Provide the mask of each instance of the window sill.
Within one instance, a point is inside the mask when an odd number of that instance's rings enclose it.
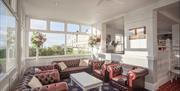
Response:
[[[53,56],[40,56],[37,58],[41,59],[54,58],[65,58],[74,57],[78,57],[91,56],[91,54],[88,54],[84,55],[67,55]],[[36,59],[36,57],[29,57],[25,59],[30,59],[31,60]]]
[[[0,84],[8,75],[9,77],[9,75],[12,71],[16,69],[16,66],[12,66],[14,67],[11,67],[9,71],[5,73],[5,72],[0,73]]]

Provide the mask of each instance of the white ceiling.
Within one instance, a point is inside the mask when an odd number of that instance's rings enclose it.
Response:
[[[123,30],[124,32],[124,17],[119,18],[114,20],[112,20],[106,23],[107,27],[110,27],[117,30]]]
[[[113,0],[106,0],[101,4],[98,6],[97,7],[98,0],[23,0],[23,6],[26,14],[34,17],[41,18],[57,19],[58,20],[68,21],[81,23],[92,24],[98,21],[99,21],[110,18],[118,14],[124,13],[130,11],[134,9],[140,8],[148,5],[149,4],[156,2],[158,0],[120,0],[121,3],[113,2]]]

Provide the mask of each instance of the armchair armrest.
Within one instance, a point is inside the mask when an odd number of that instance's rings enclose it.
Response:
[[[130,87],[132,87],[133,83],[133,81],[137,79],[143,77],[141,78],[146,77],[144,76],[148,74],[148,70],[144,68],[137,68],[128,72],[129,84]]]
[[[57,69],[52,70],[54,71],[47,72],[36,74],[35,75],[40,81],[43,85],[47,85],[53,83],[59,82],[60,81],[60,77],[59,73]]]

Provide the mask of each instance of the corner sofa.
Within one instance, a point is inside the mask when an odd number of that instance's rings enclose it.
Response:
[[[61,82],[58,70],[53,68],[55,67],[53,65],[49,65],[47,66],[41,66],[31,67],[26,70],[24,74],[22,79],[14,91],[68,91],[68,86],[66,82]],[[34,75],[38,80],[39,78],[39,80],[43,86],[42,87],[32,88],[27,84],[31,81],[31,80],[33,77]],[[38,72],[35,71],[35,68],[37,68],[41,70],[41,73],[40,71]]]
[[[80,60],[82,59],[69,59],[71,60],[66,60],[54,61],[52,62],[52,66],[53,64],[56,70],[57,68],[60,74],[61,79],[64,79],[69,78],[70,74],[72,73],[83,72],[84,71],[90,73],[91,71],[91,62],[90,60],[88,66],[79,66]],[[61,62],[65,62],[64,63],[67,67],[67,68],[63,70],[58,66],[59,65],[57,64]]]

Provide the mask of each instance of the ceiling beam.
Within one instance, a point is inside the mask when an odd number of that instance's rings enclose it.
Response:
[[[180,19],[179,18],[174,16],[170,13],[166,11],[160,11],[158,12],[168,18],[177,23],[180,23]]]

